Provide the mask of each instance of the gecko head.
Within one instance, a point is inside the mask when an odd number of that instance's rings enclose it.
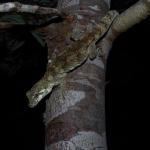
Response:
[[[35,90],[33,94],[31,91],[26,92],[28,93],[26,94],[29,100],[29,104],[28,104],[30,108],[32,108],[36,106],[46,95],[50,93],[51,90],[45,89],[44,89],[40,91],[36,91],[35,93]]]

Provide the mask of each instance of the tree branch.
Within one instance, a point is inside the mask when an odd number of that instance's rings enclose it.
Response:
[[[39,25],[47,22],[52,18],[53,20],[53,17],[58,17],[65,18],[66,16],[66,14],[65,13],[53,8],[43,7],[36,5],[28,5],[17,2],[7,2],[9,3],[4,3],[0,4],[0,14],[3,18],[3,13],[4,15],[4,21],[3,19],[1,20],[0,18],[0,29],[5,29],[10,28],[17,25]],[[18,24],[17,22],[12,22],[6,19],[5,21],[5,14],[7,18],[7,15],[17,15],[19,14],[21,18],[25,19],[25,22],[22,22]],[[31,16],[32,14],[32,18]]]
[[[48,15],[55,15],[62,16],[62,11],[61,13],[58,9],[52,8],[43,7],[36,5],[30,5],[24,4],[17,2],[10,2],[6,3],[0,4],[0,13],[6,13],[10,12],[21,13],[29,13],[33,14]]]
[[[97,47],[101,47],[102,51],[106,53],[105,55],[107,58],[107,54],[108,54],[114,40],[122,33],[126,31],[130,28],[134,26],[136,24],[140,22],[146,18],[150,15],[150,0],[140,0],[132,6],[116,17],[116,18],[113,23],[109,31],[102,41],[101,40]]]
[[[140,0],[140,1],[136,3],[136,4],[132,6],[128,9],[119,15],[114,22],[111,27],[112,31],[114,35],[114,37],[116,37],[121,34],[121,33],[126,31],[130,28],[136,24],[140,22],[146,18],[150,15],[150,0]]]

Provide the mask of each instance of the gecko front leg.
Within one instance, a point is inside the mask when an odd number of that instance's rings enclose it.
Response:
[[[87,50],[88,50],[90,60],[91,59],[92,60],[97,57],[98,52],[96,46],[95,41],[93,41],[89,46]]]

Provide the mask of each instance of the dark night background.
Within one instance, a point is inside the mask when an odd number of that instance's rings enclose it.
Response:
[[[146,85],[148,85],[148,67],[149,57],[148,52],[150,48],[149,36],[150,34],[150,18],[148,18],[125,33],[122,34],[114,43],[108,59],[107,68],[106,79],[108,83],[106,87],[106,117],[108,144],[109,150],[127,150],[142,146],[141,149],[143,150],[146,144],[141,142],[144,137],[143,133],[146,132],[145,126],[146,122],[146,103],[148,92]],[[21,150],[44,150],[44,133],[45,131],[43,121],[43,113],[45,109],[45,101],[41,102],[36,108],[32,109],[28,108],[27,103],[27,99],[24,92],[28,89],[41,77],[45,70],[46,64],[46,48],[44,48],[24,29],[19,29],[14,29],[7,32],[0,31],[0,101],[1,121],[0,136],[2,144],[4,144],[4,150],[10,149]],[[112,4],[111,9],[117,9],[120,13],[138,0],[112,0]],[[7,42],[11,36],[14,38],[22,40],[26,40],[25,44],[20,49],[12,50],[11,45],[7,46]],[[49,6],[54,7],[56,6],[56,0],[52,0]],[[38,0],[33,0],[33,3],[37,3]],[[24,0],[24,2],[29,3],[29,0]],[[1,0],[1,2],[6,2],[6,0]]]

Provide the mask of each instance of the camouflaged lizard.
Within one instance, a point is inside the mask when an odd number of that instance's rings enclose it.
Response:
[[[29,100],[29,106],[32,107],[36,106],[45,96],[51,92],[54,86],[61,84],[62,80],[63,80],[67,73],[73,70],[77,67],[84,63],[87,59],[88,58],[93,59],[97,56],[99,55],[100,51],[96,49],[95,43],[99,40],[106,34],[110,27],[112,23],[118,14],[116,11],[109,11],[100,21],[91,32],[87,34],[80,40],[76,41],[72,44],[68,46],[64,47],[64,51],[60,54],[48,65],[46,73],[44,75],[41,80],[40,80],[27,92],[27,96]]]

